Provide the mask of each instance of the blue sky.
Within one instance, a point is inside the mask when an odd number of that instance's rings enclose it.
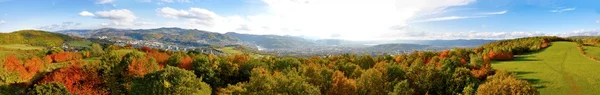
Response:
[[[361,40],[427,39],[502,39],[532,36],[552,35],[561,36],[592,35],[600,35],[600,4],[599,0],[0,0],[0,32],[8,32],[26,29],[32,29],[53,31],[71,29],[91,29],[106,28],[143,29],[165,27],[175,27],[205,30],[222,33],[229,32],[235,32],[255,34],[269,34],[302,36],[307,38]]]

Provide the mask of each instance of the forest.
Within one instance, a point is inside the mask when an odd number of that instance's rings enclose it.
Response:
[[[550,42],[559,41],[571,41],[564,38],[545,36],[543,37],[531,37],[497,41],[474,48],[456,48],[437,52],[431,51],[415,51],[408,54],[371,56],[356,54],[345,54],[341,55],[304,57],[250,56],[246,54],[224,55],[205,54],[197,51],[179,52],[161,50],[144,47],[138,48],[131,46],[119,46],[107,44],[94,44],[80,51],[72,51],[55,48],[44,49],[27,56],[19,56],[12,54],[0,59],[0,94],[7,95],[19,94],[38,95],[120,95],[124,94],[143,95],[270,95],[278,94],[295,95],[429,95],[497,95],[516,94],[523,95],[540,94],[528,81],[517,78],[515,74],[511,72],[496,70],[491,67],[491,61],[504,60],[512,60],[517,55],[540,50],[550,46]]]

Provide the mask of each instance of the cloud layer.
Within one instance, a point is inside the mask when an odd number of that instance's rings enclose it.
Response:
[[[71,29],[81,25],[81,23],[71,22],[63,22],[59,24],[55,24],[44,26],[39,27],[36,29],[49,30],[53,31],[56,30],[62,30]]]

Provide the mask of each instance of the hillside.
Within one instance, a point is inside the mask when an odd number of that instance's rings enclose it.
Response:
[[[127,41],[130,40],[139,40],[160,42],[182,44],[194,46],[217,45],[230,45],[237,44],[241,42],[240,40],[236,38],[231,36],[218,33],[194,29],[169,28],[145,29],[133,29],[135,30],[126,29],[102,28],[104,29],[86,30],[72,30],[56,31],[60,33],[77,36],[96,38],[106,37],[110,39],[115,39]]]
[[[255,44],[258,46],[265,48],[295,48],[310,47],[315,45],[315,44],[305,39],[296,37],[288,36],[267,35],[261,35],[243,34],[232,32],[228,32],[230,33],[226,33],[226,35],[230,35],[236,37],[245,42]]]
[[[597,81],[600,81],[600,71],[598,71],[596,67],[600,67],[600,63],[592,61],[584,56],[578,51],[576,43],[570,42],[553,42],[551,46],[541,51],[527,54],[518,57],[511,61],[503,61],[493,62],[492,67],[501,70],[507,70],[516,73],[521,79],[525,79],[534,84],[538,89],[541,95],[588,95],[600,93],[600,83]]]
[[[20,30],[22,31],[18,31],[9,33],[0,33],[0,44],[26,44],[36,46],[50,47],[54,47],[61,46],[64,42],[78,40],[82,40],[80,39],[74,38],[69,36],[57,33],[48,32],[35,30]]]

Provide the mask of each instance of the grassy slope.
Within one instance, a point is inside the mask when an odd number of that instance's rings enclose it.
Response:
[[[227,54],[231,55],[242,54],[248,54],[249,57],[254,58],[258,58],[259,56],[263,56],[262,55],[251,52],[245,52],[241,50],[235,49],[235,47],[224,47],[222,48],[216,49],[222,51]]]
[[[576,47],[576,43],[568,42],[553,42],[551,47],[548,48],[535,53],[528,54],[511,61],[506,61],[494,62],[492,65],[494,69],[505,70],[516,72],[519,77],[534,83],[541,95],[587,95],[600,93],[600,69],[600,64],[588,59],[581,54]]]
[[[5,45],[0,45],[0,58],[7,58],[5,57],[12,54],[15,55],[20,58],[23,58],[27,56],[31,56],[37,54],[43,50],[44,48],[42,47],[34,46],[23,44],[9,44]]]

